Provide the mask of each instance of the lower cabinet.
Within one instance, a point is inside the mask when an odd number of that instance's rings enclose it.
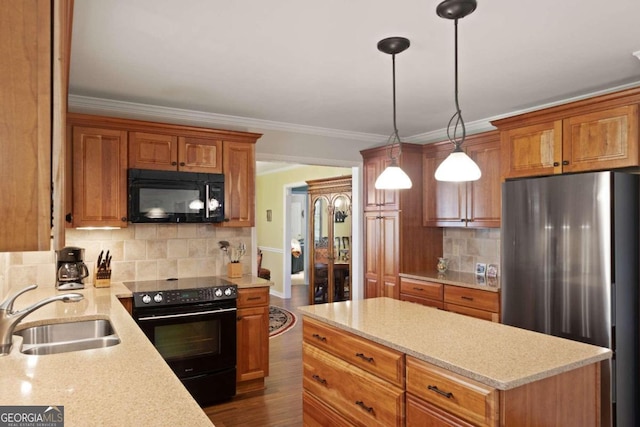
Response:
[[[445,284],[423,280],[400,277],[400,299],[438,308],[444,310],[495,322],[500,322],[500,293],[492,291]]]
[[[269,373],[269,287],[259,287],[255,288],[238,288],[237,310],[237,360],[236,365],[237,393],[241,394],[250,391],[264,389],[264,379]]]
[[[405,421],[404,362],[405,358],[404,354],[349,333],[305,317],[303,329],[303,379],[304,397],[303,412],[305,425],[403,426]]]
[[[598,426],[600,419],[600,363],[594,363],[507,390],[499,390],[457,373],[308,317],[304,317],[303,332],[303,421],[305,426],[408,426],[446,427],[553,426],[573,427]]]

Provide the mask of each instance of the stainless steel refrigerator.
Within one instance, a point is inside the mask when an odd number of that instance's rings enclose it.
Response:
[[[638,359],[639,323],[638,313],[640,256],[639,247],[639,183],[637,175],[609,172],[596,172],[505,181],[502,190],[502,323],[612,349],[614,353],[613,361],[602,363],[602,426],[639,426],[638,408],[640,404]]]

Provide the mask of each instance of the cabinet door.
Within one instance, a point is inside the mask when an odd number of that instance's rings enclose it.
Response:
[[[491,141],[467,145],[467,154],[474,160],[483,174],[479,180],[466,183],[466,224],[470,227],[500,227],[501,209],[501,188],[500,165],[500,143],[498,134],[494,132],[495,138]]]
[[[2,153],[0,161],[0,251],[49,251],[51,246],[51,160],[52,92],[51,88],[52,74],[51,44],[52,26],[50,1],[0,1],[0,14],[2,22],[0,26],[0,54],[3,59],[0,71],[0,146]]]
[[[399,260],[400,254],[399,229],[400,213],[396,211],[390,212],[383,212],[380,219],[380,238],[379,242],[381,273],[381,279],[384,284],[384,296],[392,298],[399,299],[400,290],[399,281]]]
[[[512,129],[501,132],[501,149],[503,177],[508,178],[557,174],[562,172],[562,120]]]
[[[237,381],[244,381],[261,379],[268,375],[269,365],[268,351],[269,315],[269,310],[268,306],[263,306],[259,307],[254,307],[238,309],[237,314],[238,319],[237,324],[237,359],[236,363],[237,375]]]
[[[205,173],[222,173],[222,141],[210,139],[190,137],[178,137],[178,166],[179,170],[183,171]]]
[[[448,156],[451,152],[450,145],[448,144],[438,147],[425,147],[423,154],[423,189],[424,193],[423,202],[423,226],[464,226],[466,217],[465,206],[466,201],[465,194],[464,183],[447,182],[437,181],[435,178],[435,172],[437,168]]]
[[[254,214],[255,208],[255,144],[247,143],[223,141],[223,172],[225,176],[225,222],[218,224],[222,226],[243,227],[253,227],[255,222]]]
[[[379,212],[365,212],[364,218],[365,224],[364,247],[365,245],[364,276],[365,285],[364,294],[364,298],[373,298],[383,296],[383,291],[380,279],[380,252],[378,248],[380,247],[380,233]]]
[[[85,127],[73,127],[73,227],[100,226],[127,227],[127,135],[126,131]]]
[[[635,166],[639,165],[638,148],[638,105],[630,105],[617,108],[577,116],[564,120],[563,125],[564,140],[563,144],[563,172],[575,172],[610,169]]]
[[[178,170],[177,155],[177,138],[174,136],[159,134],[140,132],[129,132],[129,166],[132,168],[162,170]]]
[[[386,153],[386,150],[381,150],[380,154],[373,156],[364,158],[363,172],[364,178],[364,210],[399,209],[398,195],[398,191],[394,190],[377,190],[375,187],[375,182],[378,177],[390,163],[390,159]]]

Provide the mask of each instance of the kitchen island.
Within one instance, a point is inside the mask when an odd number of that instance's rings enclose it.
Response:
[[[29,315],[18,325],[17,330],[46,323],[109,318],[121,342],[115,346],[97,349],[39,356],[25,355],[20,352],[21,338],[16,336],[10,355],[0,357],[0,405],[25,405],[64,406],[65,427],[104,426],[212,426],[212,423],[141,330],[118,299],[131,297],[131,291],[119,283],[112,283],[110,288],[96,288],[89,284],[80,292],[85,298],[77,303],[54,302],[39,309]],[[13,309],[19,310],[37,301],[63,293],[51,286],[41,287],[17,297]],[[244,277],[237,280],[239,288],[265,287],[271,284],[260,278]],[[11,295],[19,289],[12,289]]]
[[[445,425],[530,425],[597,426],[600,420],[600,362],[611,357],[611,350],[477,319],[416,304],[387,298],[371,299],[310,306],[298,308],[303,314],[304,420],[312,425],[321,423],[368,425],[421,425],[427,421],[438,420]]]

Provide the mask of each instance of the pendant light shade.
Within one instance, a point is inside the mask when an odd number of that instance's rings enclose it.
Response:
[[[454,146],[453,152],[439,165],[435,173],[436,180],[441,181],[461,182],[478,180],[481,176],[481,171],[475,162],[463,151],[462,146],[466,136],[466,129],[459,105],[458,96],[458,20],[472,13],[476,9],[477,4],[476,0],[446,0],[438,5],[436,12],[442,18],[454,20],[455,36],[455,101],[456,111],[450,120],[447,126],[447,135],[449,140]],[[459,138],[457,136],[458,126],[460,126],[461,134]]]
[[[390,164],[377,178],[374,185],[376,189],[392,190],[397,189],[407,189],[412,187],[412,183],[409,177],[398,165],[397,159],[401,156],[401,144],[396,123],[396,100],[395,77],[395,55],[402,52],[408,48],[411,42],[408,39],[401,37],[390,37],[380,41],[377,46],[379,50],[392,56],[393,105],[393,132],[389,138],[387,143],[390,160]]]

